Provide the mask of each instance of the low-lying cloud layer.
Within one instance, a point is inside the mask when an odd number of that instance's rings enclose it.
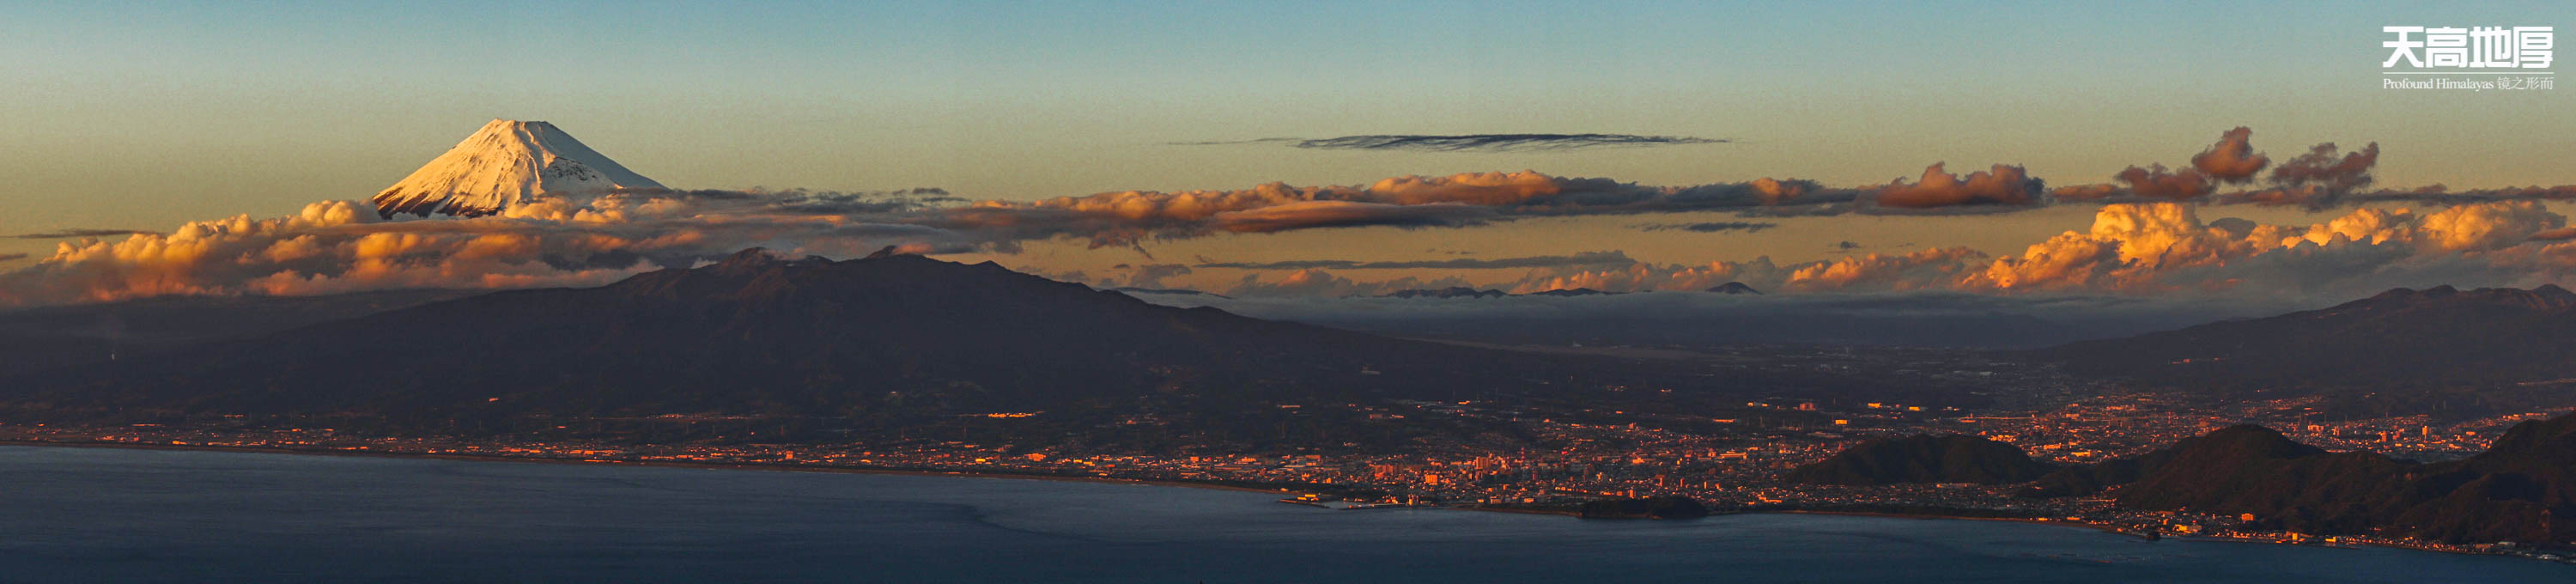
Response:
[[[315,294],[392,288],[503,288],[595,285],[651,269],[688,265],[757,244],[827,255],[854,256],[885,245],[900,245],[917,252],[989,249],[995,244],[924,224],[867,222],[860,217],[912,215],[933,207],[944,194],[918,191],[864,194],[657,190],[586,198],[544,197],[512,206],[491,217],[384,221],[363,201],[326,201],[309,204],[293,216],[263,219],[244,216],[188,223],[167,234],[142,232],[118,240],[90,237],[58,243],[55,252],[31,267],[0,275],[0,306],[112,300],[171,294]]]
[[[46,232],[12,235],[8,237],[19,239],[66,239],[90,237],[107,237],[129,235],[158,234],[158,232],[124,229],[67,228]]]
[[[1570,150],[1590,148],[1659,146],[1726,143],[1731,140],[1695,137],[1592,133],[1566,134],[1522,133],[1510,134],[1423,135],[1413,134],[1358,135],[1329,138],[1273,138],[1252,140],[1178,143],[1178,145],[1283,144],[1305,149],[1439,151],[1443,152],[1478,151]]]
[[[1551,217],[1732,213],[1745,221],[1639,222],[1631,228],[1709,233],[1763,230],[1789,218],[1852,213],[1890,215],[2007,213],[2069,203],[2098,207],[2094,223],[2008,255],[1957,247],[1863,254],[1785,265],[1763,258],[1690,264],[1642,264],[1616,251],[1500,259],[1154,263],[1126,267],[1102,281],[1153,288],[1197,269],[1243,269],[1230,295],[1362,295],[1461,285],[1512,289],[1698,290],[1737,280],[1767,291],[1808,292],[1955,290],[1980,293],[2169,292],[2254,289],[2342,293],[2365,286],[2535,282],[2562,276],[2576,252],[2564,218],[2537,202],[2576,197],[2576,185],[2455,191],[2442,186],[2373,190],[2378,144],[2348,152],[2329,142],[2279,161],[2256,149],[2248,128],[2235,128],[2178,166],[2130,167],[2103,183],[2053,188],[2018,165],[1998,164],[1960,174],[1934,162],[1912,180],[1832,188],[1807,179],[1767,179],[1666,187],[1523,171],[1392,177],[1366,185],[1302,186],[1274,183],[1239,190],[1110,192],[1033,201],[971,201],[937,189],[866,193],[646,189],[591,196],[542,195],[487,217],[384,220],[364,202],[324,200],[286,217],[194,221],[167,233],[121,230],[66,230],[20,236],[66,240],[31,265],[0,275],[0,306],[111,300],[165,294],[305,294],[389,288],[595,285],[644,270],[684,266],[750,246],[850,258],[890,245],[915,253],[1016,253],[1027,242],[1064,240],[1143,251],[1151,243],[1212,236],[1343,228],[1456,229]],[[2350,213],[2316,225],[2258,225],[2235,219],[2202,221],[2198,210],[2229,203],[2350,209]],[[1488,276],[1354,280],[1329,270],[1481,270]],[[2360,205],[2397,201],[2431,208],[2419,212]]]
[[[1637,263],[1622,252],[1614,250],[1554,256],[1535,256],[1487,259],[1464,258],[1400,261],[1304,260],[1262,262],[1201,262],[1195,268],[1219,268],[1265,270],[1346,269],[1481,269],[1546,268],[1572,266],[1627,265]]]
[[[1631,225],[1632,228],[1650,232],[1663,231],[1684,231],[1700,233],[1739,232],[1755,232],[1779,226],[1775,222],[1764,222],[1723,221],[1717,222],[1669,223],[1648,223]]]
[[[2361,295],[2392,287],[2459,282],[2523,285],[2556,280],[2576,269],[2576,230],[2568,230],[2566,218],[2533,201],[2495,201],[2453,206],[2421,213],[2405,209],[2362,208],[2314,225],[2262,225],[2240,219],[2201,220],[2193,206],[2172,203],[2114,204],[2101,208],[2088,230],[2064,232],[2013,255],[1996,256],[1963,247],[1931,248],[1900,254],[1858,254],[1827,260],[1780,265],[1766,258],[1698,264],[1637,263],[1605,268],[1560,267],[1532,270],[1512,281],[1466,283],[1472,286],[1499,286],[1518,293],[1583,288],[1610,291],[1696,291],[1735,281],[1768,291],[1811,292],[1961,291],[1996,294],[2087,293],[2264,292],[2297,295]],[[1419,285],[1415,281],[1356,282],[1313,266],[1274,280],[1247,280],[1228,293],[1253,297],[1318,288],[1358,295]]]

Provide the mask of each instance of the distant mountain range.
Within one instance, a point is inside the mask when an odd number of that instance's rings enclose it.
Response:
[[[1408,289],[1380,295],[1380,297],[1403,298],[1498,298],[1512,296],[1572,297],[1583,296],[1601,296],[1627,294],[1631,292],[1611,292],[1588,288],[1560,289],[1514,294],[1495,289],[1480,289],[1465,287],[1450,287],[1434,289]],[[1710,289],[1706,292],[1725,294],[1751,294],[1758,295],[1762,293],[1739,282],[1730,282]]]
[[[1324,418],[1357,414],[1348,408],[1284,409],[1278,405],[1384,403],[1389,400],[1554,400],[1587,387],[1638,385],[1691,388],[1679,395],[1725,405],[1724,387],[1773,389],[1787,383],[1746,372],[1714,385],[1693,365],[1585,355],[1548,355],[1390,338],[1324,327],[1246,318],[1212,308],[1177,308],[1007,270],[990,262],[968,265],[909,255],[880,255],[858,260],[789,259],[756,248],[704,267],[651,272],[598,288],[518,290],[454,298],[388,299],[403,306],[352,318],[287,317],[238,342],[185,343],[126,354],[117,362],[0,372],[0,408],[38,419],[231,413],[351,416],[438,428],[541,417],[622,418],[699,414],[827,418],[851,425],[904,432],[969,415],[1041,413],[1028,420],[1051,431],[1094,433],[1129,425],[1138,440],[1215,441],[1230,433],[1314,443],[1367,443],[1444,430],[1436,419],[1394,424]],[[1666,408],[1684,403],[1656,393]]]
[[[146,356],[178,347],[249,339],[301,327],[484,293],[466,290],[417,289],[316,296],[166,296],[109,303],[54,306],[0,312],[0,373],[35,371]]]
[[[2225,321],[2125,338],[2078,342],[2033,352],[2035,356],[2064,364],[2069,372],[2214,393],[2286,395],[2319,394],[2334,396],[2333,411],[2364,417],[2454,411],[2471,417],[2569,404],[2567,387],[2576,387],[2576,293],[2550,284],[2533,289],[2492,288],[2463,291],[2446,285],[2423,290],[2399,289],[2328,308],[2253,319]]]
[[[1743,283],[1730,281],[1726,283],[1706,290],[1708,292],[1724,294],[1744,294],[1761,295],[1763,293]]]
[[[2398,289],[2328,308],[2264,318],[2218,322],[2128,338],[2077,342],[2039,352],[2082,371],[2181,384],[2248,386],[2462,384],[2546,381],[2576,377],[2576,294],[2550,284],[2531,290],[2496,288],[2461,291],[2447,285],[2424,290]]]
[[[755,248],[706,267],[651,272],[599,288],[508,291],[433,303],[287,331],[249,343],[200,349],[79,376],[84,385],[112,385],[111,400],[183,400],[191,406],[377,412],[504,408],[562,414],[651,414],[686,412],[958,413],[1045,410],[1088,399],[1127,400],[1160,394],[1210,392],[1242,397],[1310,390],[1347,398],[1407,387],[1415,397],[1438,399],[1470,394],[1467,383],[1432,383],[1429,375],[1468,375],[1482,382],[1505,383],[1473,369],[1510,366],[1486,351],[1239,317],[1214,309],[1179,309],[1009,271],[991,263],[965,265],[906,255],[844,261],[783,258]]]

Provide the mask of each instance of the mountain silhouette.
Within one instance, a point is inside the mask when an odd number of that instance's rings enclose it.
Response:
[[[1575,380],[1615,383],[1648,370],[1605,358],[1569,358],[1397,339],[1322,327],[1245,318],[1213,308],[1175,308],[1009,270],[989,262],[970,265],[895,253],[854,260],[790,259],[753,248],[704,267],[647,272],[604,287],[508,291],[434,302],[237,341],[194,346],[104,365],[69,368],[0,382],[0,401],[53,414],[76,411],[344,415],[435,423],[462,418],[709,414],[834,417],[895,428],[994,412],[1048,412],[1095,422],[1155,420],[1197,412],[1282,411],[1269,404],[1374,403],[1392,399],[1470,400],[1561,390]]]
[[[1762,295],[1763,293],[1743,283],[1730,281],[1721,285],[1709,288],[1707,292],[1735,295],[1740,294]]]
[[[2369,534],[2410,537],[2453,543],[2489,543],[2502,541],[2559,546],[2576,545],[2576,414],[2516,424],[2481,454],[2459,461],[2423,464],[2362,452],[2334,453],[2296,442],[2268,428],[2245,424],[2219,429],[2150,453],[2051,473],[2024,491],[2025,496],[2046,497],[2089,495],[2111,489],[2123,507],[2154,510],[2187,510],[2225,515],[2252,515],[2252,527],[2320,534]]]
[[[2398,289],[2328,308],[2253,319],[2225,321],[2125,338],[2078,342],[2033,352],[2041,358],[2062,363],[2071,372],[2208,392],[2333,393],[2349,397],[2336,411],[2361,416],[2408,415],[2460,408],[2468,415],[2491,415],[2563,404],[2543,394],[2564,392],[2558,382],[2576,380],[2576,294],[2550,284],[2529,290],[2497,288],[2462,291],[2446,285],[2424,290]]]

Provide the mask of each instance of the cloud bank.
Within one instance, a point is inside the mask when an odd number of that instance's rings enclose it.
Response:
[[[122,229],[67,228],[45,232],[13,235],[8,237],[19,239],[65,239],[91,237],[107,237],[129,235],[158,234],[158,232]]]
[[[1459,285],[1514,289],[1697,290],[1737,280],[1767,291],[1813,292],[1950,290],[1994,294],[2077,291],[2139,293],[2258,289],[2321,292],[2358,286],[2536,282],[2562,276],[2576,252],[2564,219],[2538,202],[2576,198],[2576,185],[2454,191],[2441,185],[2375,191],[2376,142],[2349,152],[2327,142],[2279,162],[2255,148],[2250,128],[2223,132],[2183,166],[2133,165],[2105,182],[2053,188],[2018,165],[1994,164],[1959,175],[1940,162],[1887,184],[1837,187],[1790,177],[1666,187],[1527,171],[1393,177],[1362,185],[1301,186],[1273,183],[1233,190],[1109,192],[1031,201],[972,201],[935,188],[865,193],[644,189],[578,197],[545,194],[487,217],[384,220],[365,202],[323,200],[285,217],[193,221],[169,232],[75,229],[19,236],[65,240],[30,265],[0,275],[0,307],[111,300],[166,294],[308,294],[388,288],[496,288],[600,284],[644,270],[688,265],[750,246],[836,257],[855,257],[888,245],[919,253],[1016,253],[1028,241],[1070,241],[1142,251],[1150,243],[1223,235],[1354,228],[1458,229],[1550,217],[1733,213],[1744,221],[1642,222],[1631,228],[1709,233],[1768,229],[1779,218],[1845,214],[1918,215],[2008,213],[2070,203],[2098,208],[2093,223],[2005,255],[1958,247],[1850,255],[1822,261],[1778,265],[1767,258],[1673,265],[1637,262],[1616,251],[1497,259],[1155,263],[1124,268],[1103,282],[1154,288],[1197,267],[1247,270],[1231,293],[1349,295]],[[2257,225],[2238,220],[2201,221],[2197,210],[2230,203],[2353,209],[2316,225]],[[1357,280],[1330,272],[1400,269],[1523,270],[1517,277],[1471,282],[1459,277]],[[2387,201],[2441,208],[2418,212],[2361,205]]]
[[[1765,258],[1697,264],[1633,264],[1612,269],[1539,269],[1507,285],[1515,292],[1586,288],[1609,291],[1691,291],[1737,280],[1760,289],[1794,292],[1872,292],[1940,290],[2000,294],[2061,293],[2272,293],[2309,296],[2356,296],[2394,287],[2468,281],[2524,286],[2569,277],[2576,267],[2576,235],[2564,217],[2533,201],[2489,201],[2419,213],[2405,209],[2361,208],[2318,224],[2262,225],[2240,219],[2202,220],[2193,206],[2173,203],[2123,203],[2103,206],[2085,231],[2070,231],[2031,245],[2018,254],[1998,257],[1967,248],[1932,248],[1901,254],[1857,254],[1834,259],[1782,265]]]
[[[33,266],[0,275],[0,306],[109,301],[172,294],[317,294],[392,288],[505,288],[596,285],[657,268],[685,266],[755,245],[849,258],[889,244],[927,251],[990,249],[993,243],[914,223],[869,223],[863,217],[914,215],[932,207],[941,195],[916,191],[866,194],[654,190],[586,198],[540,197],[487,217],[387,221],[365,202],[340,200],[311,203],[292,216],[263,219],[242,216],[187,223],[169,233],[138,232],[117,241],[94,236],[63,242]],[[853,205],[865,205],[873,214],[840,212]]]
[[[1497,269],[1603,265],[1625,265],[1637,263],[1621,252],[1614,250],[1554,256],[1535,256],[1489,259],[1455,258],[1449,259],[1402,261],[1302,260],[1263,262],[1201,262],[1195,268],[1218,268],[1264,270],[1351,269]]]
[[[1177,143],[1176,145],[1284,144],[1299,148],[1344,150],[1483,151],[1566,150],[1611,147],[1636,147],[1726,143],[1732,140],[1695,137],[1591,133],[1565,134],[1523,133],[1519,134],[1482,134],[1448,135],[1402,134],[1361,135],[1311,139],[1299,138],[1273,138],[1256,140]]]
[[[1777,223],[1761,222],[1724,221],[1726,222],[1660,223],[1635,224],[1629,227],[1649,232],[1664,231],[1686,231],[1700,233],[1741,232],[1754,232],[1776,227]]]

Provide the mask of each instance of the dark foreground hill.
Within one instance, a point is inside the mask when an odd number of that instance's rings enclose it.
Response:
[[[295,328],[473,295],[474,291],[424,289],[369,292],[319,296],[169,296],[108,303],[31,308],[0,312],[0,372],[26,372],[138,357],[193,344],[249,339]]]
[[[846,415],[886,412],[933,414],[1036,411],[1077,401],[1175,394],[1225,394],[1230,396],[1349,398],[1395,391],[1435,399],[1476,393],[1480,382],[1516,386],[1515,368],[1499,353],[1240,317],[1212,309],[1178,309],[1010,271],[990,263],[966,265],[904,255],[838,262],[816,258],[790,261],[753,249],[704,268],[656,271],[600,288],[511,291],[441,302],[294,330],[256,340],[178,354],[117,368],[94,368],[68,378],[101,403],[213,409],[390,412],[498,408],[557,414],[758,413],[784,411]],[[1431,375],[1467,375],[1456,383],[1430,383]]]
[[[533,418],[637,419],[674,415],[826,418],[861,429],[908,431],[968,419],[1025,417],[1061,432],[1135,435],[1141,440],[1191,441],[1244,432],[1324,443],[1368,442],[1365,430],[1322,417],[1357,409],[1295,406],[1536,398],[1570,394],[1584,388],[1706,379],[1605,357],[1542,355],[1397,339],[1322,327],[1251,319],[1208,308],[1181,309],[1011,271],[991,263],[969,265],[903,255],[852,260],[784,259],[753,249],[706,267],[652,272],[599,288],[509,291],[443,301],[233,341],[0,380],[0,407],[18,418],[55,419],[241,414],[344,416],[463,433]],[[1439,422],[1406,420],[1408,433]]]
[[[2331,415],[2358,417],[2423,414],[2479,416],[2564,406],[2572,402],[2565,382],[2576,382],[2576,294],[2550,284],[2529,290],[2498,288],[2462,291],[2446,286],[2422,290],[2399,289],[2333,307],[2264,318],[2220,322],[2126,338],[2079,342],[2034,352],[2037,357],[2062,363],[2070,372],[2215,393],[2323,394],[2337,398],[2323,409]]]
[[[2513,542],[2563,546],[2576,545],[2576,414],[2516,425],[2482,454],[2461,461],[2421,464],[2365,453],[2331,453],[2292,441],[2269,428],[2248,425],[2224,428],[2145,455],[2061,470],[2035,482],[2026,494],[2039,497],[2084,495],[2123,485],[2116,493],[2118,504],[2132,508],[2254,515],[2256,526],[2318,534],[2379,534],[2457,543]]]
[[[2081,371],[2176,383],[2214,383],[2237,386],[2291,386],[2308,385],[2397,386],[2432,380],[2443,383],[2528,382],[2576,376],[2576,294],[2550,284],[2531,290],[2496,288],[2461,291],[2445,285],[2421,291],[2399,289],[2333,307],[2264,318],[2220,322],[2126,338],[2078,342],[2040,351]]]
[[[2051,471],[2055,467],[2033,460],[2013,445],[1968,435],[1916,436],[1871,440],[1858,444],[1823,460],[1793,469],[1787,477],[1793,481],[1812,484],[1879,485],[1906,483],[1959,483],[2010,484],[2030,481]]]

